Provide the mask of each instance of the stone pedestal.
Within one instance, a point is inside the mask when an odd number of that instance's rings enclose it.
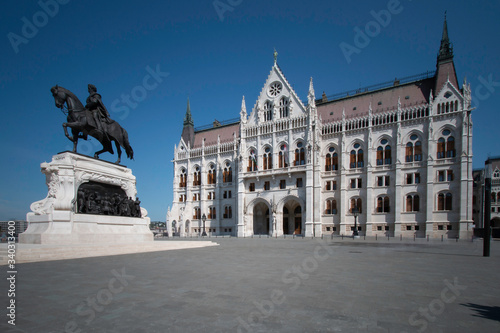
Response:
[[[83,203],[78,203],[77,197],[79,186],[86,183],[101,184],[105,187],[111,187],[123,192],[126,197],[135,200],[137,194],[135,177],[130,169],[108,162],[69,152],[64,152],[54,156],[51,163],[41,163],[41,170],[46,176],[46,181],[48,188],[48,193],[46,198],[31,204],[31,212],[27,214],[28,228],[25,232],[19,235],[19,242],[29,244],[107,244],[130,243],[153,242],[153,235],[149,228],[150,220],[145,209],[140,207],[141,217],[120,216],[112,215],[106,211],[106,215],[87,213],[78,213],[83,211],[77,207]]]

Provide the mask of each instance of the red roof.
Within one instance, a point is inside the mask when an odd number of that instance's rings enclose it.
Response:
[[[401,103],[401,108],[425,104],[429,102],[430,89],[433,89],[435,78],[429,78],[422,80],[413,82],[387,88],[375,91],[362,93],[320,104],[317,107],[318,113],[321,117],[323,122],[330,122],[342,119],[342,113],[345,108],[346,118],[360,117],[368,114],[371,102],[372,113],[374,114],[397,109],[399,98]]]
[[[192,148],[201,148],[203,139],[205,139],[205,146],[217,144],[218,138],[220,135],[220,142],[222,143],[229,142],[234,140],[233,133],[239,139],[239,123],[237,123],[219,127],[215,127],[211,129],[195,132],[195,137],[194,144]]]

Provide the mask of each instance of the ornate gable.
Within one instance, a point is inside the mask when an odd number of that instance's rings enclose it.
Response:
[[[302,102],[295,92],[290,84],[287,80],[276,62],[275,62],[265,83],[248,119],[248,125],[254,126],[264,122],[272,121],[284,118],[296,117],[305,113],[306,109]]]

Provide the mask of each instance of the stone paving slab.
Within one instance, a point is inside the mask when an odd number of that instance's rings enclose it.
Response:
[[[213,239],[219,246],[160,252],[154,252],[19,264],[16,279],[16,327],[8,325],[5,314],[1,315],[0,332],[288,332],[500,332],[500,289],[498,281],[500,270],[500,242],[492,242],[491,258],[482,257],[482,242],[408,242],[332,239]],[[0,292],[3,304],[9,285],[4,277],[0,282]],[[169,244],[172,240],[156,241]]]

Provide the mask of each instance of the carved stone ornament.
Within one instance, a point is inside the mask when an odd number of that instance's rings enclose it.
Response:
[[[41,164],[41,170],[46,176],[46,182],[48,189],[46,198],[35,202],[30,207],[32,211],[26,215],[29,225],[28,229],[20,235],[19,243],[40,244],[63,244],[128,243],[153,241],[153,236],[149,228],[150,220],[147,216],[147,210],[141,207],[136,188],[136,180],[130,169],[116,164],[69,152],[64,152],[54,156],[51,162]]]

